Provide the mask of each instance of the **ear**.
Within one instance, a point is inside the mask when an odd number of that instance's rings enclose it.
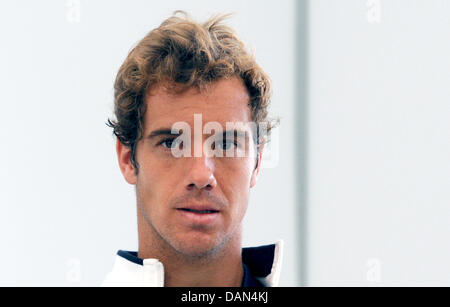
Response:
[[[116,150],[120,169],[126,181],[130,184],[135,185],[137,181],[137,177],[135,171],[135,169],[131,162],[131,148],[124,145],[117,138],[116,145]]]
[[[259,151],[257,151],[257,164],[253,171],[251,178],[250,184],[250,188],[253,188],[256,184],[260,169],[262,160],[262,156],[264,148],[265,139],[263,140],[262,140],[259,146]]]

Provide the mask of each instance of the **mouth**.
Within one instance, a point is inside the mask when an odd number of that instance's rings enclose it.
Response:
[[[220,212],[218,210],[208,209],[203,210],[199,210],[188,208],[178,208],[178,210],[189,212],[195,213],[198,214],[207,214],[216,213]]]
[[[187,226],[191,227],[194,225],[203,226],[207,226],[211,227],[220,223],[220,218],[221,214],[220,210],[215,209],[210,206],[198,206],[196,207],[192,206],[187,207],[181,207],[176,210],[179,214],[180,221]]]

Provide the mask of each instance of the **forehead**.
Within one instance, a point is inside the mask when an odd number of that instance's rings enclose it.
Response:
[[[249,104],[249,96],[246,88],[241,79],[237,78],[231,78],[218,81],[208,86],[206,91],[200,92],[196,89],[192,88],[178,95],[174,95],[170,93],[162,86],[155,87],[146,97],[147,108],[145,116],[145,131],[147,132],[156,128],[169,128],[176,122],[184,121],[192,126],[194,121],[194,114],[201,114],[203,125],[207,122],[219,122],[224,128],[227,122],[251,122],[251,116]]]

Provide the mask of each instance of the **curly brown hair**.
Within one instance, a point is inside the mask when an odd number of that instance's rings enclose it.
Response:
[[[230,14],[213,16],[202,24],[194,21],[183,11],[175,11],[173,16],[163,21],[161,25],[147,34],[130,52],[118,72],[114,86],[114,113],[116,120],[108,119],[107,124],[121,143],[131,149],[131,155],[130,159],[137,173],[139,165],[136,160],[136,147],[143,134],[144,115],[146,111],[145,94],[158,84],[166,84],[176,93],[180,93],[192,87],[203,90],[212,82],[225,78],[236,76],[242,79],[248,91],[250,99],[249,104],[252,119],[257,125],[262,122],[267,125],[263,135],[257,128],[256,145],[266,141],[271,129],[280,121],[268,119],[268,109],[271,93],[271,86],[269,78],[256,62],[254,56],[247,51],[243,43],[237,36],[233,29],[223,24],[224,19],[228,18]]]

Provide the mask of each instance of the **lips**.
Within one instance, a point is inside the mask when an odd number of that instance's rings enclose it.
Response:
[[[177,210],[181,210],[185,211],[199,214],[204,214],[217,213],[220,211],[216,210],[198,210],[187,208],[180,208]]]
[[[190,227],[194,225],[199,225],[211,227],[220,223],[221,216],[220,212],[221,212],[218,208],[214,206],[209,204],[201,205],[195,205],[189,204],[191,205],[181,206],[176,208],[182,223],[187,226]]]
[[[216,213],[220,211],[212,210],[195,210],[186,208],[182,208],[178,210],[183,210],[189,212],[201,214],[210,213]]]
[[[179,210],[181,210],[194,213],[203,214],[218,213],[220,210],[214,206],[212,205],[207,204],[205,205],[188,205],[176,208]]]

